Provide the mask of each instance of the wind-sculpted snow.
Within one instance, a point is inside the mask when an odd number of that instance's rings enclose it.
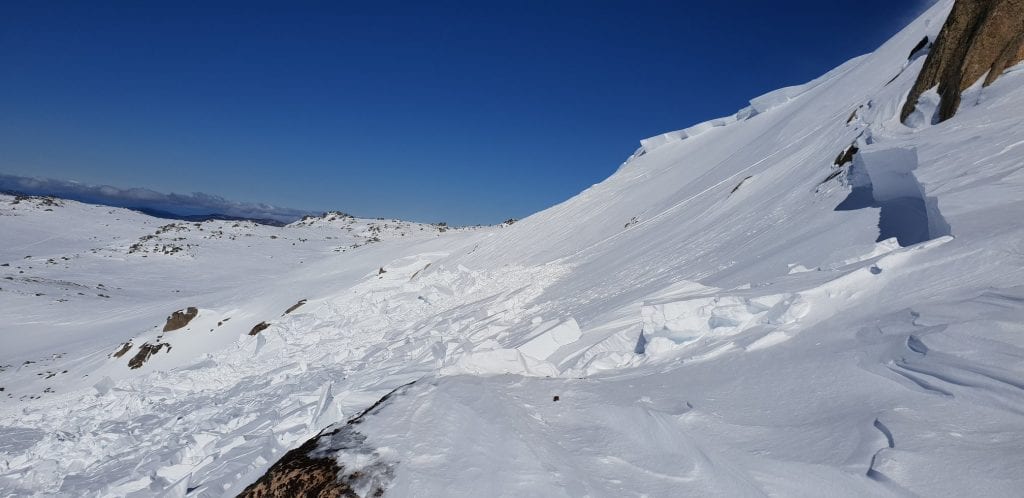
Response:
[[[78,393],[22,410],[13,426],[37,428],[45,436],[17,458],[5,459],[3,479],[7,489],[54,493],[120,495],[135,492],[147,493],[181,486],[201,495],[219,496],[247,483],[286,449],[360,406],[394,380],[412,380],[451,361],[460,351],[486,348],[486,342],[472,342],[474,336],[493,337],[515,324],[515,318],[550,278],[565,271],[556,266],[534,269],[509,268],[492,274],[437,266],[431,271],[419,272],[441,253],[391,261],[384,276],[372,274],[341,295],[312,302],[286,316],[255,338],[243,336],[219,352],[212,352],[191,366],[123,380],[110,387]],[[63,457],[40,466],[37,462],[57,453]],[[486,323],[481,323],[481,308],[488,311]],[[82,462],[96,462],[83,469]]]
[[[347,492],[393,496],[1017,496],[1024,487],[1024,290],[1024,118],[1024,70],[1010,70],[990,86],[967,89],[956,117],[936,125],[927,115],[903,125],[899,112],[925,58],[907,56],[941,27],[951,2],[943,0],[873,53],[854,60],[807,85],[768,94],[741,116],[696,127],[637,153],[609,179],[558,205],[512,224],[470,229],[353,218],[337,211],[279,228],[221,221],[173,224],[127,211],[53,200],[0,197],[0,302],[5,320],[0,326],[0,490],[7,494],[82,496],[233,496],[247,489],[278,489],[297,461],[318,460],[316,485],[343,483]],[[183,327],[163,332],[168,316],[197,310]],[[137,370],[127,365],[147,344],[157,348]],[[414,381],[383,404],[380,397]]]
[[[925,197],[922,187],[912,172],[918,167],[916,150],[912,148],[876,149],[856,153],[850,168],[851,194],[835,209],[840,210],[863,209],[868,207],[879,208],[879,242],[894,237],[904,247],[949,234],[951,229],[942,216],[935,197]]]
[[[778,89],[750,100],[750,106],[741,109],[733,115],[706,121],[681,130],[669,132],[640,140],[641,147],[635,157],[651,151],[670,142],[678,141],[697,136],[715,128],[723,127],[733,123],[746,120],[780,106],[809,93],[822,84],[840,76],[858,63],[858,59],[854,59],[824,75],[808,83]]]

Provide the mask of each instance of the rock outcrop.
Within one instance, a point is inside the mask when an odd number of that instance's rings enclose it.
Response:
[[[166,343],[148,343],[148,342],[141,345],[136,355],[129,360],[128,365],[130,369],[137,369],[142,367],[150,357],[159,352],[165,347],[169,353],[171,346]]]
[[[131,341],[129,341],[122,344],[117,351],[115,351],[112,355],[113,358],[119,358],[123,356],[132,348],[133,344]]]
[[[248,335],[253,336],[257,335],[262,331],[268,328],[270,324],[266,322],[261,322],[254,326],[251,330]]]
[[[265,474],[239,494],[239,498],[299,497],[320,498],[351,498],[383,496],[387,483],[392,476],[391,464],[380,462],[357,469],[346,469],[333,457],[333,453],[351,451],[362,455],[365,459],[376,452],[366,446],[366,438],[355,429],[368,416],[376,414],[395,396],[402,393],[414,383],[410,383],[399,387],[384,396],[371,406],[344,424],[329,427],[297,448],[288,452],[268,469]]]
[[[925,91],[937,86],[941,98],[938,111],[938,121],[943,121],[953,116],[958,109],[962,92],[987,74],[984,81],[985,86],[991,84],[1008,68],[1024,60],[1024,0],[957,0],[937,38],[913,87],[902,109],[900,119],[904,120],[913,113],[920,97]]]
[[[359,496],[350,488],[338,481],[342,469],[334,459],[327,457],[315,458],[310,456],[318,446],[321,436],[331,436],[336,430],[309,440],[299,447],[288,452],[263,476],[259,480],[248,487],[238,496],[242,498],[259,498],[293,496],[317,498],[355,498]]]
[[[172,313],[167,319],[163,331],[164,332],[172,331],[180,329],[188,325],[198,314],[198,309],[195,307],[189,307],[185,310],[179,310]]]

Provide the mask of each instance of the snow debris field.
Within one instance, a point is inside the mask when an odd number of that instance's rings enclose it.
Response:
[[[221,497],[241,494],[287,453],[319,435],[309,456],[334,462],[350,494],[395,496],[1020,496],[1024,487],[1024,135],[1024,70],[1014,66],[990,85],[968,88],[954,117],[935,125],[928,93],[904,124],[899,111],[926,57],[908,57],[925,35],[934,40],[953,4],[942,0],[872,54],[858,57],[808,84],[771,92],[734,115],[649,139],[610,178],[558,205],[510,225],[468,228],[355,218],[335,212],[276,228],[244,221],[175,222],[124,210],[43,197],[0,195],[0,495]]]

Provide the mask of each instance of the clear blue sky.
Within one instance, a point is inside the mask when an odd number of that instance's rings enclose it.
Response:
[[[314,210],[338,209],[360,215],[467,224],[523,217],[563,200],[608,176],[636,147],[639,139],[733,112],[759,93],[812,79],[849,58],[873,50],[924,8],[923,0],[711,1],[591,1],[439,2],[7,2],[0,16],[0,172],[184,193],[202,191],[230,198]]]

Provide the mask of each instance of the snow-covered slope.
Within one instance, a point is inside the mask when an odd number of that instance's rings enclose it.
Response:
[[[850,61],[811,83],[770,93],[734,115],[650,139],[609,179],[556,206],[509,226],[462,230],[389,221],[355,220],[337,213],[279,228],[220,222],[173,225],[129,212],[67,202],[54,208],[2,197],[2,282],[0,450],[0,489],[10,493],[79,496],[229,496],[243,491],[288,493],[287,464],[319,462],[326,486],[391,496],[559,496],[686,495],[761,496],[1018,495],[1024,481],[1024,224],[1024,70],[1013,68],[990,86],[968,89],[954,118],[933,126],[934,92],[903,125],[899,112],[925,58],[911,51],[925,35],[934,39],[953,3],[942,0],[877,51]],[[162,332],[168,314],[195,306],[195,317],[184,328]],[[136,369],[127,362],[145,344],[168,343]],[[300,451],[286,453],[323,431]]]

